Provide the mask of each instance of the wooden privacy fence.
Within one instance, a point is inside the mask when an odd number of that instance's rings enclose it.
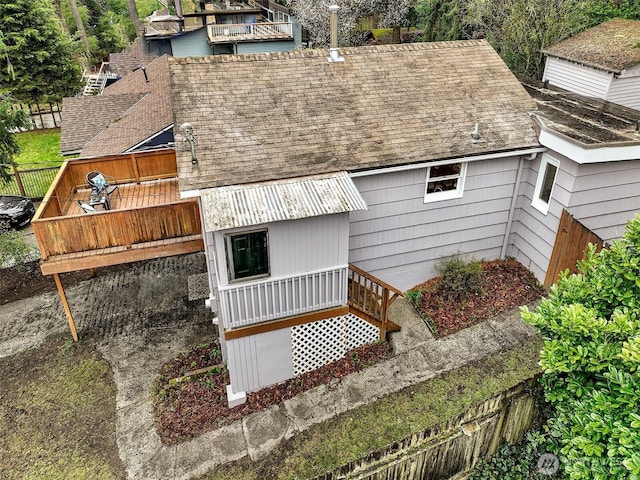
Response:
[[[600,250],[603,246],[603,240],[574,218],[565,208],[562,213],[559,226],[547,272],[545,279],[544,286],[548,289],[558,279],[558,275],[568,268],[574,274],[577,270],[577,261],[584,258],[584,252],[590,243],[595,244]]]
[[[317,476],[312,480],[411,480],[434,479],[461,479],[467,477],[477,462],[495,452],[503,442],[517,443],[526,431],[542,420],[532,392],[538,387],[536,378],[531,378],[478,405],[471,407],[465,413],[442,424],[417,433],[330,472]]]
[[[22,168],[12,167],[13,172],[10,175],[8,182],[0,182],[0,194],[16,195],[20,195],[39,200],[44,198],[56,175],[61,165],[51,166],[35,168]]]

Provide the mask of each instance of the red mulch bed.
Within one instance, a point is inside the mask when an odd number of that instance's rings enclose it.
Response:
[[[342,359],[274,386],[247,395],[247,403],[231,409],[227,408],[226,387],[229,382],[228,372],[224,366],[173,386],[169,386],[169,380],[184,375],[188,372],[222,363],[219,344],[216,339],[205,344],[199,345],[166,364],[161,370],[154,391],[154,406],[157,428],[163,443],[174,444],[190,439],[207,431],[227,425],[243,417],[280,403],[316,386],[329,383],[389,357],[390,351],[388,343],[365,345],[350,352]],[[483,295],[469,295],[464,301],[445,300],[440,287],[441,276],[414,287],[420,290],[419,307],[429,318],[437,330],[437,336],[445,336],[521,305],[525,305],[543,296],[545,292],[530,271],[513,259],[481,262],[484,272]]]
[[[156,419],[156,426],[163,442],[167,444],[174,444],[187,440],[207,431],[227,425],[249,414],[263,410],[272,405],[278,404],[318,385],[325,384],[355,372],[389,357],[391,351],[387,342],[365,345],[351,351],[342,359],[284,382],[247,395],[247,403],[230,409],[228,408],[225,388],[229,381],[228,371],[224,368],[194,377],[190,380],[174,386],[168,385],[170,379],[181,376],[190,371],[222,363],[219,344],[217,339],[205,344],[199,345],[169,362],[162,368],[154,390],[154,408]]]
[[[437,277],[415,287],[411,290],[420,290],[421,294],[417,301],[417,306],[430,321],[437,337],[446,336],[517,307],[528,304],[545,295],[545,291],[530,271],[514,259],[481,262],[484,273],[484,278],[482,288],[483,294],[470,294],[463,300],[447,300],[441,289],[442,277]]]

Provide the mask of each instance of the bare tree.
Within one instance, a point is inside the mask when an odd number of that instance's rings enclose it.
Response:
[[[143,36],[144,32],[142,30],[142,26],[138,14],[136,5],[134,0],[127,0],[127,6],[129,13],[131,19],[133,23],[135,29],[136,35],[139,38]]]
[[[86,54],[87,58],[91,58],[91,50],[89,42],[84,26],[77,4],[76,0],[68,0],[74,19],[76,26],[77,31],[82,41]]]
[[[397,42],[399,43],[400,27],[406,25],[410,10],[414,4],[414,0],[287,0],[301,26],[309,32],[315,46],[327,46],[329,42],[329,5],[336,4],[340,6],[339,17],[339,41],[341,45],[362,45],[365,41],[365,33],[357,28],[358,20],[369,15],[378,14],[382,20],[382,24],[391,28],[397,29]]]

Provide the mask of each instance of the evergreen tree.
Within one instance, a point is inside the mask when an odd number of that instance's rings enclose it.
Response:
[[[74,61],[70,41],[64,34],[59,21],[53,10],[50,0],[3,0],[0,4],[0,30],[3,34],[3,40],[0,46],[0,58],[6,58],[12,66],[12,73],[4,68],[0,69],[0,90],[10,93],[19,100],[28,102],[54,100],[75,94],[80,88],[82,79],[79,65]]]
[[[20,128],[27,128],[29,124],[29,118],[27,113],[23,110],[13,110],[11,101],[5,98],[0,101],[0,183],[9,179],[9,167],[14,162],[13,158],[20,150],[15,137],[15,131]]]

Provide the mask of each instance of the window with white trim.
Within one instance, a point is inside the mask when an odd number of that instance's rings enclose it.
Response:
[[[425,203],[462,197],[467,164],[466,162],[456,162],[427,167],[427,174],[424,201]]]
[[[228,273],[229,281],[247,280],[269,276],[269,258],[267,229],[247,232],[229,234],[225,235],[225,245],[226,249]]]
[[[555,181],[559,167],[559,161],[545,154],[542,157],[540,166],[533,195],[532,206],[537,209],[545,215],[548,213],[550,200],[552,196]]]

